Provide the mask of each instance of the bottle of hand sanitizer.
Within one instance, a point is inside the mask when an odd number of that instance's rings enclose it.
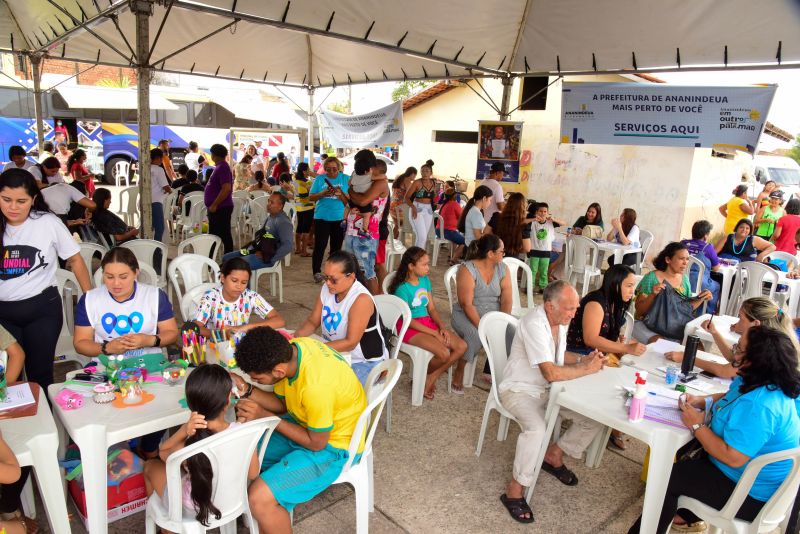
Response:
[[[647,393],[646,385],[647,371],[640,371],[636,373],[636,379],[635,381],[636,389],[629,408],[629,422],[638,422],[643,419],[646,405],[648,392]]]

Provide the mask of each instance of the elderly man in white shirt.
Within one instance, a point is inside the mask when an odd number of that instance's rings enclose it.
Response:
[[[523,495],[524,487],[531,485],[540,450],[544,443],[546,428],[545,411],[548,403],[550,382],[569,380],[600,371],[606,361],[602,353],[595,351],[582,359],[571,353],[565,354],[568,325],[578,309],[580,302],[579,294],[568,282],[558,280],[550,284],[544,291],[544,303],[521,319],[511,347],[509,357],[499,387],[499,396],[504,407],[513,414],[522,427],[517,443],[512,478],[501,500],[515,520],[525,523],[533,522],[532,512]],[[573,423],[561,438],[547,448],[542,468],[567,485],[577,485],[577,476],[563,464],[563,453],[578,459],[602,428],[601,424],[567,410],[561,410],[562,418],[572,419]]]

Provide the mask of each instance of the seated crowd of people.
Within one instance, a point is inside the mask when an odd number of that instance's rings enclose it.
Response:
[[[223,238],[225,249],[218,284],[204,295],[190,318],[202,336],[221,329],[244,335],[236,350],[236,363],[249,380],[213,365],[201,365],[188,375],[185,386],[190,419],[165,440],[163,431],[141,437],[138,447],[145,464],[148,494],[165,495],[167,457],[179,449],[250,420],[275,415],[282,416],[261,463],[254,454],[248,470],[250,508],[260,528],[268,532],[291,532],[291,511],[332,485],[349,459],[348,451],[358,418],[367,405],[364,385],[374,367],[389,357],[391,329],[407,327],[401,341],[432,353],[422,396],[434,401],[438,379],[452,367],[452,393],[463,396],[467,364],[475,361],[482,348],[477,328],[488,311],[511,313],[515,283],[504,257],[526,260],[542,302],[522,316],[516,329],[507,330],[508,361],[500,377],[484,376],[496,386],[500,400],[521,426],[508,485],[499,499],[514,520],[527,524],[535,520],[523,491],[532,484],[543,451],[542,469],[567,486],[578,485],[578,476],[564,463],[564,457],[580,458],[603,427],[585,416],[562,409],[572,424],[554,444],[544,444],[550,384],[597,373],[628,355],[639,357],[657,339],[676,339],[675,333],[702,312],[717,313],[721,285],[715,275],[721,260],[764,261],[788,239],[800,241],[800,201],[793,199],[783,208],[772,190],[758,210],[739,192],[722,210],[745,213],[714,246],[708,241],[713,228],[707,220],[694,223],[691,239],[669,242],[652,260],[653,270],[637,278],[635,254],[624,254],[619,264],[610,258],[600,286],[582,297],[568,281],[557,279],[565,255],[552,251],[557,229],[568,224],[553,215],[547,203],[528,200],[521,193],[504,194],[500,182],[506,170],[496,163],[468,200],[451,182],[441,189],[433,176],[433,161],[406,170],[389,186],[385,165],[368,149],[356,153],[352,177],[344,176],[341,160],[326,156],[319,174],[300,161],[293,176],[282,153],[271,167],[251,144],[231,171],[225,146],[213,145],[211,154],[215,167],[205,186],[200,183],[202,155],[173,171],[164,146],[152,150],[153,233],[163,240],[165,195],[176,188],[180,197],[202,190],[209,215],[209,231]],[[180,333],[172,305],[162,289],[136,281],[141,268],[135,254],[123,247],[112,247],[101,259],[102,285],[94,288],[71,231],[85,224],[123,244],[141,233],[110,210],[111,193],[95,186],[79,149],[66,162],[73,183],[66,185],[55,155],[29,166],[16,149],[0,178],[0,245],[6,259],[0,280],[0,349],[7,351],[6,378],[11,383],[24,375],[44,388],[53,383],[53,357],[62,324],[61,299],[54,282],[59,264],[71,271],[84,293],[76,304],[73,344],[77,353],[89,357],[160,352],[178,341]],[[689,395],[681,406],[684,421],[705,453],[680,459],[673,469],[659,521],[659,534],[672,526],[693,529],[700,519],[677,505],[682,494],[722,507],[752,458],[797,446],[800,439],[796,399],[800,393],[797,337],[790,314],[767,297],[745,299],[733,330],[742,337],[731,347],[710,319],[701,325],[714,339],[727,365],[697,359],[700,369],[733,380],[727,393],[704,397]],[[291,252],[311,257],[313,279],[322,285],[305,321],[291,326],[260,293],[247,288],[254,270],[275,265]],[[254,245],[232,250],[229,200],[234,190],[253,191],[268,188],[267,219],[257,233],[273,239],[270,250]],[[405,216],[415,236],[386,287],[412,311],[409,325],[383,325],[374,296],[383,292],[387,240],[397,239]],[[605,228],[600,204],[593,202],[565,233],[637,246],[641,237],[635,209],[627,208]],[[439,314],[433,292],[427,241],[433,231],[452,243],[456,293],[449,325]],[[212,467],[201,455],[185,464],[182,503],[203,524],[220,515],[211,495]],[[790,470],[786,463],[772,465],[758,476],[738,515],[752,521]],[[28,470],[15,468],[0,438],[0,512],[15,512]],[[651,311],[673,293],[681,295],[678,326],[658,320]],[[120,333],[105,324],[107,314],[130,316],[137,311],[144,317],[137,333]],[[26,517],[0,521],[9,532],[24,532]],[[698,292],[690,256],[707,266]],[[297,213],[296,231],[283,207],[293,201]],[[235,395],[236,422],[224,420]],[[623,435],[613,432],[611,444],[624,449]],[[630,314],[633,318],[631,338],[623,333]],[[666,357],[679,363],[684,354],[672,351]],[[268,392],[252,384],[274,385]]]

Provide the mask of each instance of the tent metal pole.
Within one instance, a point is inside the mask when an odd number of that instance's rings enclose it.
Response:
[[[314,156],[315,128],[314,119],[314,93],[315,91],[314,87],[308,87],[308,94],[309,98],[308,103],[308,112],[307,116],[308,120],[308,134],[309,166],[313,171],[315,161]]]
[[[500,120],[508,120],[510,113],[510,103],[511,91],[514,79],[513,77],[508,76],[501,79],[503,90],[499,114]]]
[[[149,0],[137,0],[131,3],[131,10],[135,13],[136,21],[136,38],[138,117],[138,145],[139,157],[138,162],[139,184],[139,194],[141,209],[141,236],[149,239],[152,235],[152,206],[150,156],[150,114],[149,87],[153,71],[147,63],[149,52],[149,18],[152,12],[152,5]]]
[[[43,152],[44,134],[42,97],[41,82],[41,66],[42,58],[41,54],[30,54],[30,60],[33,83],[33,93],[36,127],[38,151],[40,158]]]

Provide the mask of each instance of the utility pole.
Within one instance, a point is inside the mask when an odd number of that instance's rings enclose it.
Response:
[[[509,116],[511,90],[513,86],[514,77],[506,76],[501,79],[503,90],[501,104],[500,115],[499,113],[500,120],[508,120]]]
[[[44,133],[42,96],[41,83],[41,72],[42,54],[31,54],[29,57],[32,71],[33,89],[35,116],[37,137],[38,151],[40,158],[43,151]]]
[[[146,238],[152,237],[152,204],[150,161],[150,114],[149,87],[152,75],[152,70],[148,64],[150,52],[149,47],[149,19],[152,14],[152,5],[151,0],[131,0],[130,7],[136,18],[136,62],[137,84],[138,118],[138,148],[139,154],[138,165],[141,218],[141,237]]]

